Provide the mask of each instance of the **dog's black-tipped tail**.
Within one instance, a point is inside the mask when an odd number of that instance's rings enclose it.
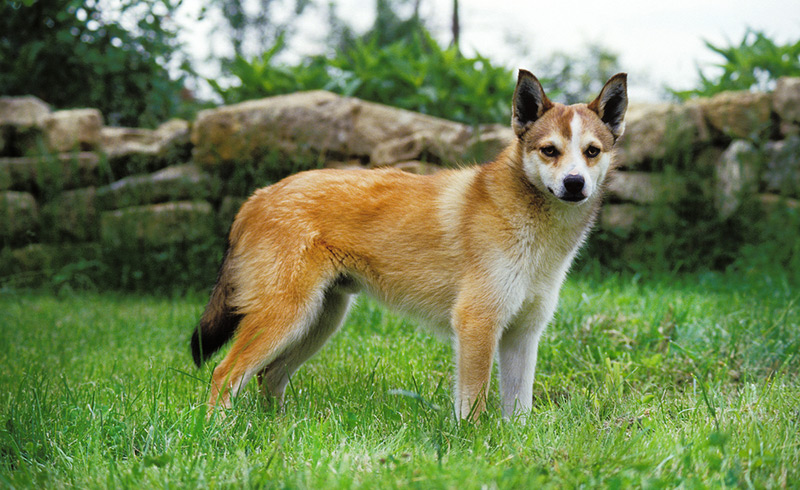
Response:
[[[198,367],[232,338],[240,322],[242,315],[238,313],[228,305],[228,298],[233,289],[231,282],[231,267],[229,253],[227,251],[219,272],[218,279],[200,321],[191,338],[191,348],[194,361]]]

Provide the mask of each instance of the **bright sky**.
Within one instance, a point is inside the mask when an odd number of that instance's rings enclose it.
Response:
[[[545,2],[510,0],[459,0],[461,25],[461,47],[467,53],[476,50],[494,61],[512,68],[526,68],[536,73],[536,63],[556,51],[579,53],[587,43],[598,43],[619,54],[622,68],[629,73],[630,94],[632,99],[649,100],[658,98],[664,85],[676,88],[692,88],[697,80],[697,65],[705,66],[720,59],[704,46],[704,39],[716,44],[739,43],[747,27],[763,31],[776,42],[785,43],[800,40],[800,2],[794,0],[670,0],[654,2],[643,0],[596,1],[560,0]],[[436,37],[446,43],[450,40],[449,29],[453,0],[422,0],[421,11]],[[292,47],[302,54],[318,52],[325,28],[323,11],[306,17]],[[374,18],[374,0],[337,0],[339,15],[361,30],[370,26]],[[192,24],[184,36],[200,58],[211,51],[214,37],[209,35],[207,26]],[[184,4],[190,12],[197,0],[186,0]],[[294,2],[284,2],[288,9]]]

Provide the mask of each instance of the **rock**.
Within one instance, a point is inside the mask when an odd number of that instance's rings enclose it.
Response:
[[[3,264],[4,269],[9,268],[8,272],[15,274],[27,274],[41,272],[45,271],[52,272],[53,253],[58,251],[52,246],[39,243],[35,243],[11,250],[11,264]]]
[[[193,160],[206,167],[213,167],[220,164],[259,159],[276,148],[292,154],[306,146],[321,152],[332,152],[342,155],[348,155],[347,139],[352,130],[353,107],[341,103],[341,98],[330,93],[321,91],[311,91],[279,96],[201,111],[198,115],[192,130],[191,140],[194,145]]]
[[[724,148],[720,148],[715,146],[709,146],[702,149],[694,158],[692,162],[693,168],[692,170],[698,172],[702,175],[711,175],[714,171],[724,152]]]
[[[787,209],[795,211],[800,210],[800,200],[788,198],[780,195],[772,194],[759,194],[758,200],[765,214],[769,215],[787,210]]]
[[[628,232],[635,228],[637,223],[646,217],[646,212],[645,208],[632,204],[606,204],[601,209],[599,224],[600,228],[611,231],[620,232]]]
[[[416,159],[435,162],[448,162],[455,163],[460,155],[454,153],[459,150],[463,151],[463,148],[454,149],[449,147],[440,140],[436,140],[423,133],[416,133],[405,137],[378,143],[370,154],[370,163],[374,167],[391,165],[400,162]]]
[[[35,149],[37,139],[41,134],[41,120],[51,112],[49,106],[38,98],[31,96],[23,96],[21,97],[0,97],[0,155],[21,156],[29,153]]]
[[[61,193],[52,200],[42,206],[43,221],[47,224],[48,233],[54,235],[50,238],[60,241],[64,239],[72,241],[91,241],[97,239],[99,235],[99,222],[96,201],[96,188],[90,187],[88,188],[78,189]]]
[[[102,253],[98,244],[91,243],[73,244],[48,244],[37,243],[10,250],[4,250],[0,255],[0,269],[12,276],[11,287],[40,287],[44,283],[52,285],[59,285],[68,281],[86,279],[91,286],[91,281],[88,276],[89,271],[99,267],[99,259]],[[4,277],[2,282],[7,283],[9,278]]]
[[[772,95],[768,93],[741,91],[721,92],[708,99],[698,99],[697,103],[702,109],[708,123],[712,128],[726,136],[734,138],[751,138],[763,134],[769,129],[771,118]]]
[[[163,124],[154,130],[135,128],[104,127],[101,131],[101,148],[108,160],[112,171],[118,175],[128,175],[132,173],[162,168],[171,164],[182,163],[188,160],[191,154],[189,136],[190,125],[186,120],[174,119]]]
[[[760,155],[751,143],[741,140],[735,140],[722,155],[716,167],[715,178],[715,205],[721,218],[726,219],[732,215],[739,207],[744,197],[755,193],[758,189],[758,172]]]
[[[378,143],[370,154],[370,162],[372,166],[383,166],[390,165],[397,162],[414,159],[422,156],[426,149],[426,147],[433,146],[433,142],[428,139],[425,135],[419,134],[413,134],[400,139],[386,141]]]
[[[774,142],[768,142],[765,146],[766,161],[762,174],[762,181],[764,189],[769,192],[779,193],[786,196],[800,197],[800,136],[793,136],[782,141]]]
[[[645,161],[664,158],[668,152],[673,151],[681,145],[691,146],[709,139],[709,133],[699,108],[693,104],[645,103],[634,103],[629,105],[625,118],[625,131],[617,145],[616,163],[622,167],[633,168]]]
[[[370,162],[372,166],[384,166],[412,160],[451,164],[491,161],[513,141],[514,135],[513,130],[509,127],[502,128],[498,125],[486,125],[479,129],[478,133],[463,141],[464,136],[458,136],[453,147],[453,142],[433,137],[425,132],[418,132],[402,138],[378,142],[370,154]]]
[[[357,101],[354,112],[353,129],[350,141],[350,150],[356,155],[371,155],[378,145],[393,140],[397,141],[412,137],[422,141],[421,150],[428,153],[434,161],[453,164],[462,157],[470,145],[473,132],[468,126],[458,123],[409,111],[369,102]],[[410,158],[419,158],[425,156],[423,153]],[[380,164],[394,163],[399,160],[392,162],[384,161]],[[346,99],[351,103],[358,99]]]
[[[324,164],[324,168],[341,169],[351,170],[360,169],[368,169],[369,167],[362,165],[360,160],[356,159],[351,159],[346,161],[334,160],[327,160]]]
[[[510,126],[497,124],[481,125],[477,137],[473,140],[464,157],[467,163],[476,162],[478,163],[492,161],[508,146],[512,143],[515,137],[514,133]]]
[[[201,171],[196,165],[190,164],[169,167],[152,174],[131,176],[97,189],[97,198],[98,208],[106,210],[144,204],[152,204],[160,202],[193,199],[204,199],[210,196],[211,179],[209,175]]]
[[[797,136],[800,135],[800,125],[784,121],[780,121],[778,127],[779,125],[779,131],[782,136],[785,137]]]
[[[68,152],[76,149],[85,150],[91,150],[97,148],[101,142],[102,114],[96,109],[73,109],[53,112],[42,119],[42,123],[46,144],[53,152]]]
[[[397,145],[399,141],[409,139],[422,151],[428,151],[437,159],[448,160],[463,153],[468,146],[472,131],[465,125],[400,109],[340,96],[324,91],[312,91],[285,95],[202,111],[198,116],[192,129],[193,159],[205,168],[236,162],[258,161],[271,152],[278,151],[293,154],[311,153],[332,156],[336,159],[343,157],[364,159],[372,156],[378,145]],[[396,163],[387,151],[377,155],[380,164]],[[418,158],[404,153],[403,159]]]
[[[773,92],[772,103],[772,108],[782,121],[794,124],[800,123],[800,77],[783,77],[778,80],[775,88]]]
[[[104,246],[111,247],[134,247],[157,248],[167,245],[205,240],[214,233],[214,213],[210,204],[202,201],[183,201],[132,207],[101,213],[101,239]]]
[[[612,174],[607,185],[607,193],[611,201],[633,202],[639,204],[651,204],[657,202],[676,202],[685,194],[683,185],[679,182],[672,179],[663,174],[629,171],[617,171]]]
[[[218,212],[218,221],[225,231],[229,230],[238,212],[242,206],[247,200],[246,198],[233,196],[225,196],[222,200]]]
[[[37,126],[44,117],[50,113],[50,109],[48,105],[36,97],[32,96],[22,96],[20,97],[0,97],[0,126],[12,126],[20,128],[27,128]]]
[[[24,192],[6,191],[0,193],[0,240],[4,245],[24,243],[37,235],[40,221],[38,205],[33,195]]]
[[[131,153],[136,153],[149,152],[153,136],[153,130],[141,128],[113,127],[103,127],[101,130],[101,150],[110,158],[114,158]]]
[[[394,164],[392,167],[406,172],[421,175],[430,175],[443,169],[441,166],[429,164],[424,162],[416,161],[406,161]]]
[[[52,156],[0,158],[0,190],[5,189],[23,190],[28,191],[33,190],[42,191],[46,189],[51,192],[55,189],[71,189],[80,187],[96,185],[99,179],[99,158],[95,153],[87,152],[82,152],[75,154],[66,153]]]
[[[156,148],[156,154],[167,163],[185,163],[191,156],[191,143],[190,138],[191,126],[188,121],[180,119],[172,119],[164,123],[154,130],[153,135]]]

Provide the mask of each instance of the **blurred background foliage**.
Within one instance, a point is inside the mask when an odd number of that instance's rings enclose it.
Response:
[[[724,91],[741,90],[750,90],[767,91],[772,89],[776,80],[784,76],[800,76],[800,40],[782,45],[776,43],[760,31],[748,29],[738,45],[719,46],[706,41],[707,48],[721,57],[722,61],[712,66],[710,70],[698,67],[699,86],[695,89],[671,92],[682,100],[698,96],[710,96]]]
[[[376,15],[373,25],[363,34],[357,33],[329,7],[329,23],[331,27],[326,44],[332,48],[329,52],[306,57],[294,64],[281,63],[277,58],[286,48],[287,27],[282,24],[274,27],[274,42],[270,50],[248,59],[242,53],[240,42],[235,47],[235,58],[225,63],[235,81],[226,85],[213,80],[208,81],[227,104],[300,90],[320,89],[416,111],[469,124],[508,122],[510,115],[510,103],[515,83],[515,71],[496,64],[483,55],[465,56],[458,45],[459,25],[456,0],[453,5],[452,41],[448,47],[436,41],[419,15],[419,1],[414,2],[411,14],[405,17],[398,12],[404,1],[376,0]],[[537,74],[550,97],[567,103],[584,102],[599,91],[604,81],[621,70],[617,55],[599,45],[590,45],[582,54],[554,53],[537,65]],[[295,12],[301,13],[307,5],[307,0],[296,3]],[[250,23],[240,21],[238,12],[235,25]]]
[[[5,0],[0,4],[0,91],[3,95],[35,95],[57,108],[92,107],[101,109],[109,125],[119,125],[153,127],[171,117],[191,113],[191,98],[184,91],[186,79],[193,76],[192,68],[183,53],[184,47],[177,40],[177,26],[170,20],[181,2],[168,0],[124,0],[113,4],[98,0],[27,0],[18,3]]]

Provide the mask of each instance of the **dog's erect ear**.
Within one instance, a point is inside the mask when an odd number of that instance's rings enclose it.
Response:
[[[597,113],[600,118],[607,126],[614,137],[615,141],[623,134],[625,126],[624,117],[628,105],[627,90],[627,73],[619,73],[610,78],[606,83],[597,98],[588,105],[588,108]]]
[[[526,70],[520,68],[517,83],[513,99],[512,120],[512,127],[516,135],[519,137],[526,131],[527,125],[535,121],[554,105],[547,97],[539,81],[533,74]]]

